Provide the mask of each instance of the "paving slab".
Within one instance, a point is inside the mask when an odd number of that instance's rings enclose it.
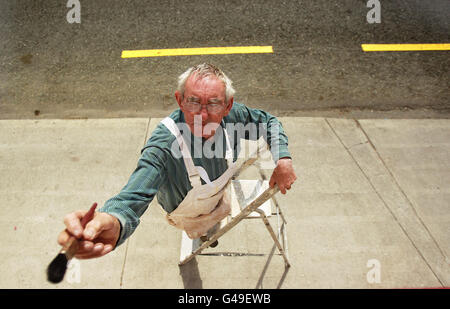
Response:
[[[141,224],[131,238],[113,252],[100,259],[77,261],[64,282],[56,286],[45,282],[45,269],[59,249],[55,238],[63,227],[62,218],[68,212],[82,208],[86,209],[95,201],[101,206],[124,186],[135,167],[143,145],[161,119],[51,120],[0,120],[0,202],[8,207],[0,208],[0,226],[2,247],[0,288],[273,288],[379,288],[436,287],[449,285],[448,249],[448,161],[449,121],[397,121],[280,117],[289,138],[289,145],[298,179],[287,195],[277,194],[276,198],[287,218],[288,254],[292,266],[287,269],[264,226],[259,219],[244,220],[221,238],[218,247],[207,249],[184,267],[178,266],[182,232],[166,223],[164,212],[155,199],[141,218]],[[251,168],[239,178],[250,179],[258,176],[256,169]],[[82,276],[77,279],[77,266]],[[223,255],[232,252],[234,256]]]
[[[390,174],[393,181],[406,197],[409,204],[415,216],[424,228],[423,234],[427,235],[429,243],[423,256],[430,259],[429,263],[442,283],[446,286],[450,285],[450,167],[450,122],[438,120],[380,120],[375,122],[371,120],[360,120],[359,122],[366,135],[369,136],[374,149]],[[428,257],[429,252],[433,252],[433,257]]]
[[[47,282],[45,272],[48,265],[56,255],[60,248],[56,240],[60,231],[64,229],[63,218],[65,214],[80,209],[87,209],[96,201],[100,206],[123,187],[134,168],[141,148],[144,142],[148,119],[106,119],[102,120],[10,120],[0,121],[0,202],[2,206],[0,210],[1,272],[0,288],[119,288],[125,254],[125,247],[116,249],[108,258],[79,261],[75,259],[62,284],[54,285]]]
[[[282,197],[288,207],[289,232],[294,223],[297,230],[294,238],[290,237],[289,247],[293,265],[297,262],[303,265],[304,287],[359,288],[380,288],[439,285],[438,281],[417,252],[385,206],[370,182],[344,146],[327,120],[322,118],[304,119],[296,120],[282,120],[286,130],[296,137],[290,140],[290,149],[293,154],[295,165],[298,169],[299,183],[293,193]],[[370,260],[378,260],[380,267],[381,281],[370,283],[366,275],[373,269],[367,267]],[[377,165],[377,158],[367,158],[371,165]],[[342,120],[345,125],[353,120]],[[290,287],[300,285],[294,282]],[[286,284],[290,283],[287,277]]]
[[[400,149],[405,149],[402,145],[422,143],[433,139],[433,137],[425,138],[430,133],[423,130],[414,123],[406,120],[398,121],[378,120],[376,124],[385,123],[384,130],[366,132],[365,123],[370,129],[373,122],[360,121],[344,121],[337,119],[330,119],[328,122],[339,139],[367,179],[386,209],[391,215],[420,257],[438,281],[438,286],[448,286],[450,282],[450,269],[447,257],[442,249],[442,245],[437,243],[434,235],[430,233],[430,223],[425,222],[417,212],[417,208],[411,201],[412,192],[406,192],[396,179],[391,168],[385,162],[389,157],[387,152],[381,153],[373,140],[382,145],[395,138],[395,148]],[[407,127],[407,132],[412,130],[416,132],[416,137],[410,136],[405,139],[399,139],[398,134]],[[434,134],[445,134],[445,127],[436,123]],[[430,179],[438,180],[442,176],[429,174]],[[431,149],[425,147],[422,151],[425,157]],[[421,185],[416,183],[414,190],[421,190]],[[447,206],[440,207],[440,211],[446,212]],[[434,207],[427,202],[423,207]],[[441,160],[435,164],[445,164]],[[415,267],[411,268],[416,271]]]
[[[181,232],[166,224],[162,210],[157,203],[152,203],[143,217],[143,222],[129,242],[123,283],[123,287],[174,288],[372,288],[440,286],[440,282],[387,208],[369,180],[339,139],[330,124],[323,118],[280,118],[290,139],[289,148],[294,158],[294,164],[299,179],[287,195],[278,194],[277,198],[288,220],[288,252],[293,267],[286,269],[263,224],[257,220],[245,220],[219,239],[219,247],[209,248],[191,262],[181,267],[177,266],[181,241]],[[379,282],[370,283],[367,276],[372,269],[369,261],[377,260],[381,268],[381,278]],[[148,135],[161,119],[153,118],[150,123]],[[244,253],[239,256],[218,256],[214,253]],[[372,157],[373,164],[379,164],[377,157]],[[132,270],[138,264],[139,270]]]

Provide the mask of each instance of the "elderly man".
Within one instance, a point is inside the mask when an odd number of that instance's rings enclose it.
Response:
[[[240,138],[258,138],[263,135],[270,147],[276,165],[269,182],[270,187],[277,185],[284,195],[296,179],[287,145],[288,141],[280,122],[273,116],[261,110],[252,109],[242,104],[233,102],[234,91],[231,80],[218,68],[209,64],[201,64],[189,69],[179,77],[178,90],[174,93],[179,108],[161,122],[153,132],[142,151],[136,168],[125,187],[114,197],[108,200],[83,230],[80,221],[86,211],[80,210],[66,215],[64,219],[66,229],[58,236],[58,241],[62,246],[72,234],[82,240],[76,257],[80,259],[100,257],[108,253],[121,244],[132,234],[138,225],[140,217],[156,195],[159,203],[167,213],[169,223],[186,231],[190,238],[197,238],[203,235],[230,212],[229,202],[224,193],[226,185],[235,172],[234,167],[238,154]],[[245,125],[254,124],[255,134],[228,132],[227,128],[237,124]]]

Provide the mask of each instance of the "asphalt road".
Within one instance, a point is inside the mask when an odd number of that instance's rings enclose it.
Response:
[[[382,117],[407,111],[406,116],[448,118],[450,114],[450,55],[450,51],[363,53],[361,43],[450,43],[450,0],[415,0],[381,1],[381,24],[369,24],[366,19],[368,10],[366,0],[264,1],[216,1],[208,0],[186,1],[155,1],[121,0],[81,1],[81,23],[67,23],[67,0],[0,0],[0,119],[50,118],[162,117],[177,107],[174,97],[177,76],[190,66],[203,62],[211,62],[221,67],[233,80],[237,93],[234,100],[280,115],[351,115],[356,112]],[[248,54],[121,59],[121,50],[229,46],[272,45],[274,54]]]

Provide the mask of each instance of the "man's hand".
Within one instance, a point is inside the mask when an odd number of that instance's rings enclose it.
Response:
[[[286,194],[286,190],[289,190],[294,182],[297,178],[294,171],[291,158],[282,158],[278,160],[276,167],[273,172],[268,185],[272,188],[276,184],[277,184],[282,194]]]
[[[109,214],[100,212],[94,212],[94,218],[86,224],[85,230],[81,227],[81,219],[87,211],[79,210],[65,216],[64,221],[66,228],[65,230],[61,232],[58,238],[58,242],[62,247],[72,235],[73,236],[80,240],[80,244],[79,249],[75,257],[79,259],[86,259],[100,257],[112,251],[114,248],[120,235],[120,224],[117,218]]]

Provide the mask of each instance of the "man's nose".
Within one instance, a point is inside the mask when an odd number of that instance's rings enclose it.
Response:
[[[200,112],[202,117],[202,122],[205,122],[208,118],[209,115],[207,110],[206,105],[202,105],[202,108]]]

